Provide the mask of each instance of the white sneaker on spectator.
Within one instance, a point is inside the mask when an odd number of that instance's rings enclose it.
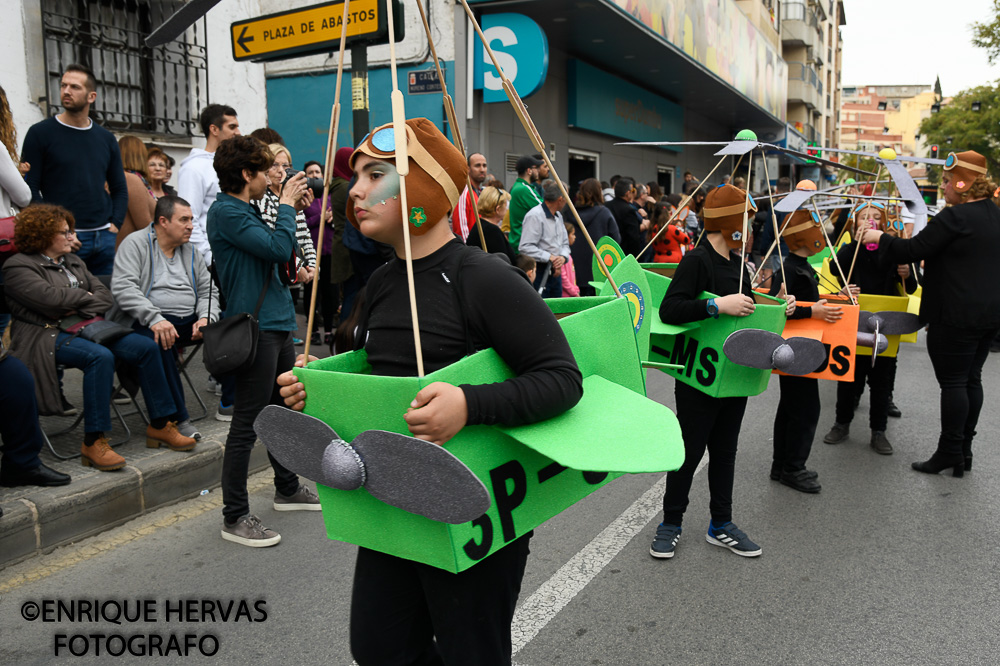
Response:
[[[224,422],[231,422],[233,417],[234,409],[234,405],[224,406],[220,403],[217,412],[215,416],[216,420]]]
[[[211,376],[209,376],[206,386],[206,390],[218,396],[222,396],[222,389],[221,384],[217,381]]]
[[[194,439],[197,441],[201,439],[202,435],[192,423],[190,419],[189,419],[177,424],[177,430],[183,435]]]

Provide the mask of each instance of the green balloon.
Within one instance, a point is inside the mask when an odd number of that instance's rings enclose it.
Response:
[[[736,140],[747,141],[757,141],[757,135],[753,131],[748,129],[744,129],[737,134],[735,138]]]

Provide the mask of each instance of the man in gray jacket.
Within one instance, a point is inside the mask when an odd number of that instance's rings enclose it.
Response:
[[[176,363],[178,348],[201,339],[201,328],[218,318],[218,293],[213,284],[205,261],[200,252],[190,241],[193,225],[192,211],[188,202],[175,195],[166,195],[157,201],[153,224],[126,237],[117,251],[111,289],[115,304],[109,314],[109,318],[155,340],[160,347],[167,381],[174,401],[178,408],[178,430],[186,436],[200,439],[200,434],[190,421],[186,408],[183,387]]]

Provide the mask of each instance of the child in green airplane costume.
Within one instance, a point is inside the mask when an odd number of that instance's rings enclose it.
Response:
[[[567,490],[570,484],[598,487],[609,475],[570,474],[577,469],[650,470],[589,466],[597,455],[621,457],[619,446],[587,451],[571,439],[581,419],[599,409],[569,409],[582,398],[626,394],[641,403],[633,431],[655,442],[661,470],[680,466],[680,454],[643,428],[648,419],[670,440],[680,435],[670,410],[642,398],[644,388],[629,307],[625,299],[610,299],[559,323],[518,270],[454,239],[445,218],[465,180],[465,159],[429,121],[407,120],[410,175],[407,179],[415,281],[427,378],[417,379],[404,261],[397,258],[375,273],[368,285],[368,302],[360,350],[319,361],[279,379],[287,404],[329,422],[348,441],[365,428],[404,432],[447,447],[481,478],[496,475],[507,496],[494,490],[494,506],[479,520],[457,526],[439,524],[381,503],[361,489],[346,492],[319,486],[329,535],[373,546],[359,548],[352,598],[351,647],[357,663],[511,663],[510,626],[527,558],[530,532],[523,533],[522,512],[501,514],[495,504],[516,502],[514,493],[533,482]],[[391,125],[383,126],[366,138],[351,158],[357,181],[350,190],[347,216],[365,235],[389,244],[403,255],[403,228]],[[496,450],[533,437],[564,443],[567,454],[521,452],[522,459],[483,468],[483,459]],[[632,363],[622,362],[623,353],[598,355],[608,339],[579,331],[586,317],[611,317],[616,326],[613,346],[627,350]],[[623,429],[617,414],[608,413],[606,437]],[[346,379],[359,391],[333,391],[334,383]],[[566,339],[581,340],[579,366]],[[443,555],[462,560],[452,565],[431,558]],[[506,468],[520,470],[522,478],[504,477]],[[306,404],[304,386],[319,399]],[[544,420],[550,430],[534,431],[536,423]],[[592,490],[574,490],[573,502]]]
[[[685,449],[685,463],[678,471],[668,473],[663,503],[664,516],[650,549],[653,558],[673,558],[682,529],[681,525],[695,471],[707,449],[709,454],[708,475],[711,520],[706,535],[707,541],[745,557],[760,556],[762,549],[732,522],[732,493],[737,445],[748,394],[728,397],[714,397],[679,379],[675,383],[676,412],[682,429]],[[709,190],[704,207],[705,241],[686,254],[678,266],[659,308],[659,319],[668,325],[682,325],[711,318],[739,318],[751,316],[757,307],[751,287],[751,281],[739,251],[746,240],[742,234],[746,214],[753,215],[757,208],[747,193],[729,184]],[[716,294],[715,298],[703,298],[704,292]]]

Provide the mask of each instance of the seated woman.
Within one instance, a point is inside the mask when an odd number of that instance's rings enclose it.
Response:
[[[71,212],[59,206],[40,204],[23,209],[17,217],[15,241],[21,253],[7,260],[3,267],[6,295],[13,317],[11,353],[27,365],[35,378],[35,389],[40,415],[62,414],[56,365],[83,369],[85,439],[81,449],[82,463],[108,472],[125,466],[125,458],[112,450],[105,433],[111,429],[110,405],[116,358],[136,366],[151,423],[146,430],[147,446],[155,448],[164,443],[173,450],[186,451],[194,448],[196,441],[177,432],[175,417],[177,410],[168,387],[160,355],[153,340],[134,333],[126,335],[105,347],[62,330],[73,323],[102,315],[114,304],[109,289],[87,270],[82,260],[70,251],[75,222]]]

